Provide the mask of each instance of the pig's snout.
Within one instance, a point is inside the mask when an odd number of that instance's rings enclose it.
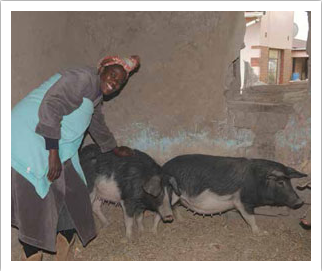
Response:
[[[302,199],[297,196],[296,195],[296,199],[295,200],[290,203],[292,204],[288,204],[289,207],[293,209],[298,209],[303,206],[304,202]]]
[[[294,209],[298,209],[303,206],[304,202],[303,201],[299,199],[292,207]]]
[[[166,188],[164,188],[164,196],[162,204],[159,206],[158,211],[158,212],[162,218],[163,222],[171,222],[174,220],[169,198],[168,193]]]
[[[174,220],[173,215],[168,215],[163,218],[164,222],[172,222]]]

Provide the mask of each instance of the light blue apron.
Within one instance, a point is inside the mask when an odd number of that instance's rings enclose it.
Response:
[[[37,193],[43,199],[48,192],[51,182],[47,179],[48,167],[48,161],[49,151],[45,149],[45,139],[34,131],[39,121],[38,114],[39,108],[44,96],[50,87],[60,79],[61,74],[56,74],[39,87],[31,92],[12,109],[11,116],[11,165],[14,169],[28,180],[34,186]],[[75,169],[86,185],[86,180],[79,162],[78,151],[84,136],[84,134],[90,123],[94,109],[92,101],[83,97],[83,102],[80,107],[68,115],[64,116],[61,122],[61,138],[59,141],[59,155],[62,163],[70,159]]]

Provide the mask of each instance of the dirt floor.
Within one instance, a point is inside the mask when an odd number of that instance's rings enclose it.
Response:
[[[300,227],[297,218],[289,216],[270,217],[264,216],[256,216],[256,220],[260,229],[269,232],[265,236],[254,236],[244,221],[237,212],[229,211],[226,226],[222,225],[223,217],[217,216],[212,217],[208,216],[204,217],[196,215],[182,207],[177,208],[183,219],[172,223],[160,223],[158,235],[154,235],[151,231],[153,217],[152,213],[147,213],[144,222],[146,230],[143,234],[139,235],[135,228],[132,241],[128,241],[124,235],[123,215],[121,208],[105,204],[102,209],[104,213],[109,215],[111,223],[107,228],[101,228],[99,220],[95,217],[98,232],[98,236],[84,248],[77,237],[70,256],[71,260],[84,261],[120,261],[180,260],[185,261],[196,260],[227,261],[234,260],[251,261],[255,260],[304,261],[311,261],[311,232]],[[19,260],[21,245],[12,246],[12,260]],[[44,260],[54,260],[53,255],[44,254]]]

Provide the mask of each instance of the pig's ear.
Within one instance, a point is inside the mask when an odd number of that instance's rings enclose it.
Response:
[[[176,194],[179,196],[181,196],[181,193],[178,187],[176,179],[174,177],[170,176],[169,181],[170,185],[172,186],[173,190],[175,193]]]
[[[300,171],[297,171],[294,169],[290,167],[286,167],[287,176],[290,178],[300,178],[307,177],[307,174],[299,172]]]
[[[156,197],[160,194],[162,189],[161,184],[161,180],[159,176],[153,176],[150,180],[143,185],[143,188],[145,192],[155,197]]]

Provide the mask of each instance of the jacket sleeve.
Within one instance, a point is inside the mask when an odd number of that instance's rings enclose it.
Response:
[[[69,73],[67,72],[48,90],[43,99],[40,106],[38,111],[39,121],[36,127],[35,132],[45,137],[53,139],[61,139],[60,123],[64,115],[68,115],[76,109],[82,104],[84,95],[83,92],[86,88],[90,82],[90,78],[85,75],[78,75],[75,73]]]
[[[59,149],[59,140],[57,139],[53,139],[45,137],[44,136],[45,142],[46,150],[55,149]]]
[[[110,131],[105,122],[101,107],[103,106],[100,102],[96,107],[95,107],[90,126],[89,127],[88,131],[94,140],[100,147],[100,148],[103,153],[106,152],[110,151],[116,147],[117,146],[116,141],[113,135]]]

